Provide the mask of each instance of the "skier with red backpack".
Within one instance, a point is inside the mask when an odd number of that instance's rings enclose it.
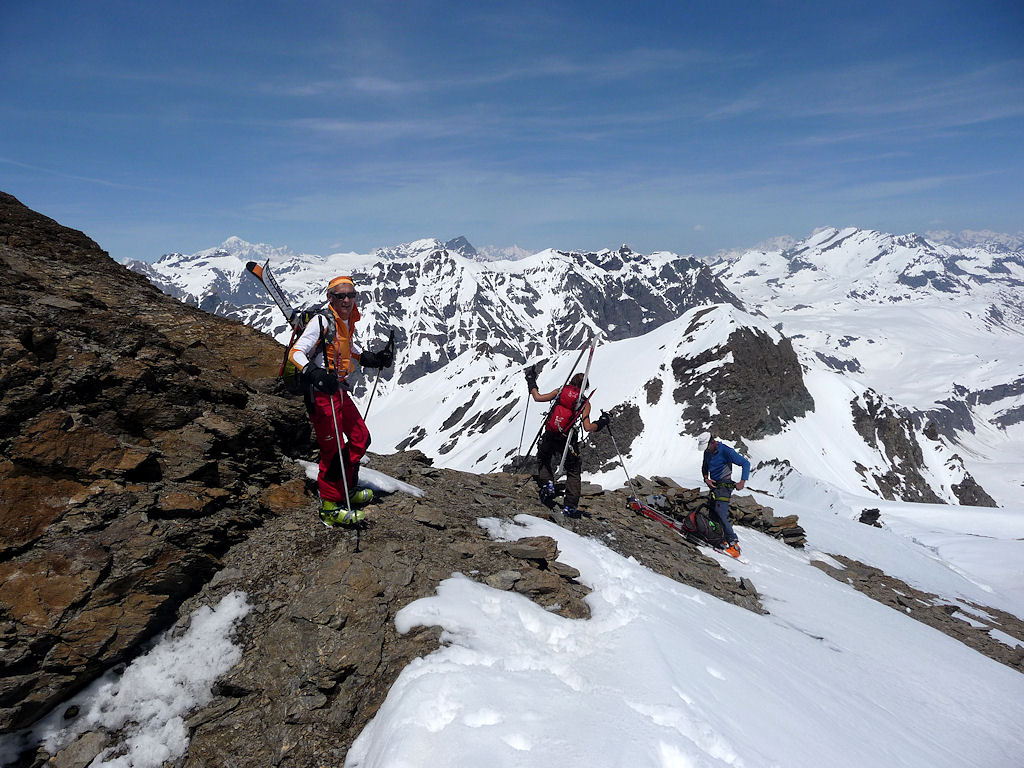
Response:
[[[546,505],[551,505],[555,496],[554,482],[556,478],[553,465],[565,456],[566,487],[562,512],[566,517],[577,518],[581,516],[578,507],[581,491],[581,461],[576,426],[580,426],[588,432],[595,432],[608,425],[608,415],[602,415],[595,423],[589,419],[591,407],[588,399],[580,389],[584,386],[585,374],[577,373],[561,388],[542,394],[538,390],[535,370],[531,367],[526,370],[526,379],[531,398],[537,402],[557,401],[546,419],[537,454],[538,467],[535,479],[538,485],[540,501]]]

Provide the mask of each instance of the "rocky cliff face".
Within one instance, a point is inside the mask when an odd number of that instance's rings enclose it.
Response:
[[[694,433],[712,432],[731,441],[760,438],[780,432],[786,424],[814,409],[814,401],[803,382],[802,369],[789,339],[784,337],[773,338],[762,330],[740,327],[731,333],[724,347],[706,350],[693,357],[678,357],[671,362],[676,385],[673,395],[676,402],[685,406],[684,417]],[[689,334],[699,329],[702,318],[694,318]]]
[[[289,479],[282,452],[308,446],[301,405],[265,391],[278,363],[280,346],[265,335],[192,309],[159,292],[144,279],[115,264],[91,239],[28,210],[10,195],[0,194],[0,623],[0,730],[21,727],[111,666],[132,655],[140,643],[171,624],[179,606],[219,569],[221,556],[263,519],[265,489]]]

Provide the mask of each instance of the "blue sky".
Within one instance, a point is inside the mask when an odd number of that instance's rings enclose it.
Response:
[[[0,187],[35,209],[88,234],[115,257],[153,259],[168,251],[193,252],[235,236],[312,253],[363,251],[420,238],[465,235],[476,245],[599,249],[628,243],[637,250],[708,254],[786,234],[801,238],[820,226],[863,226],[893,232],[975,229],[1024,231],[1024,3],[1014,2],[615,2],[321,2],[51,2],[3,3],[0,23]]]

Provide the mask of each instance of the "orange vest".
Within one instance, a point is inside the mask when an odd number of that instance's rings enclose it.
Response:
[[[336,372],[339,378],[344,378],[354,369],[351,352],[351,341],[355,323],[360,318],[357,310],[353,307],[349,323],[343,321],[331,306],[330,308],[334,321],[335,331],[333,340],[325,345],[324,354],[326,367],[330,371]]]

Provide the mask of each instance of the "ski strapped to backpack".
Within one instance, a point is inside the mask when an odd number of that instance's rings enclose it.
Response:
[[[246,270],[263,285],[269,296],[285,317],[292,330],[292,334],[287,344],[278,374],[286,390],[292,394],[302,394],[305,388],[302,380],[301,373],[291,360],[289,354],[293,345],[313,318],[319,314],[324,318],[323,331],[313,352],[314,357],[323,349],[333,342],[336,331],[333,314],[324,310],[324,305],[316,305],[300,310],[293,307],[273,275],[268,261],[262,265],[252,261],[246,263]]]
[[[272,273],[268,261],[262,265],[252,261],[247,262],[246,267],[247,272],[260,282],[274,303],[282,313],[292,330],[291,338],[285,348],[284,356],[277,375],[283,382],[288,392],[299,395],[302,391],[299,372],[289,358],[290,349],[315,312],[311,310],[300,311],[295,309],[288,300]]]
[[[589,373],[595,351],[599,341],[596,335],[591,343],[586,367],[582,384],[580,388],[573,414],[569,425],[566,434],[574,428],[576,421],[582,413],[588,399],[581,394],[586,391],[589,378]],[[567,437],[562,456],[554,475],[556,479],[564,473],[567,456],[572,441]],[[558,403],[561,399],[561,391],[556,401]]]
[[[246,270],[263,285],[268,294],[284,315],[287,321],[294,331],[301,332],[306,323],[300,323],[299,312],[291,306],[279,285],[271,272],[268,260],[265,264],[261,265],[253,261],[247,262]]]

